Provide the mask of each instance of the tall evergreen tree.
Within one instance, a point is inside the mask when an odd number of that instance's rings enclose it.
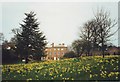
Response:
[[[25,23],[23,24],[19,24],[21,25],[19,33],[18,31],[16,35],[17,40],[15,41],[17,41],[16,44],[18,54],[22,55],[21,56],[26,58],[26,63],[28,63],[27,59],[29,55],[37,56],[37,58],[39,58],[43,56],[44,56],[44,52],[45,46],[47,43],[46,44],[46,39],[44,35],[43,36],[43,32],[40,31],[38,25],[39,27],[39,22],[38,24],[37,19],[35,19],[36,14],[33,12],[29,12],[31,13],[25,13],[26,17],[23,21]]]

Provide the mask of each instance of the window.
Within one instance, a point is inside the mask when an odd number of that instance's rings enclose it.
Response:
[[[64,52],[61,53],[64,55]]]
[[[60,50],[59,47],[58,50]]]
[[[56,52],[53,53],[56,55]]]
[[[60,49],[63,50],[63,48]]]
[[[52,52],[50,52],[50,55],[52,55]]]
[[[56,50],[56,48],[53,49]]]
[[[60,52],[58,52],[58,55],[60,55]]]

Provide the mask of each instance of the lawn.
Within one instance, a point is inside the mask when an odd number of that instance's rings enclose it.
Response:
[[[72,58],[68,59],[64,59],[57,61],[52,60],[50,61],[40,62],[24,64],[19,64],[3,65],[2,68],[2,79],[5,80],[116,80],[120,79],[118,77],[120,73],[119,70],[119,66],[120,56],[107,56],[104,58],[103,58],[100,56],[90,56],[90,57]]]

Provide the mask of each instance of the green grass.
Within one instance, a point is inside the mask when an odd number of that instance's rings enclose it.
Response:
[[[69,59],[65,59],[57,61],[49,61],[33,63],[25,64],[19,64],[3,65],[2,70],[2,79],[5,80],[117,80],[119,79],[118,76],[120,74],[118,65],[120,60],[120,56],[107,56],[104,58],[103,58],[99,56],[92,56],[88,57],[74,58]]]

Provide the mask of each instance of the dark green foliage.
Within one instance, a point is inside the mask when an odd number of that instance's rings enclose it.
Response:
[[[46,43],[45,39],[46,41],[44,34],[43,36],[43,32],[40,31],[38,27],[39,26],[39,22],[38,24],[37,19],[35,19],[35,15],[37,15],[33,13],[35,12],[31,12],[29,13],[25,13],[26,17],[26,18],[23,20],[24,24],[19,24],[21,25],[20,30],[16,35],[17,40],[16,40],[17,42],[16,43],[18,55],[19,53],[21,56],[26,58],[30,55],[32,55],[38,58],[41,58],[39,57],[44,56],[44,51]]]
[[[10,63],[17,62],[19,59],[17,55],[16,54],[15,49],[14,45],[15,46],[13,43],[6,41],[5,40],[2,44],[2,64]],[[9,47],[9,48],[8,49],[8,47]]]
[[[72,51],[68,51],[70,52],[65,53],[64,57],[67,58],[72,58],[76,57],[76,54]]]

